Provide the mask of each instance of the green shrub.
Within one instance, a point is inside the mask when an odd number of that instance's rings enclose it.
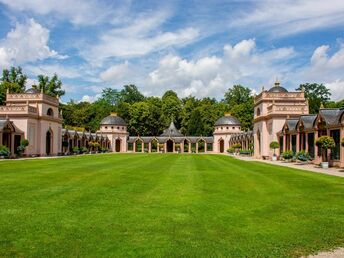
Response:
[[[62,143],[62,147],[68,147],[69,144],[68,141],[63,141]]]
[[[17,153],[19,156],[23,156],[22,155],[26,148],[29,144],[29,141],[26,139],[22,139],[24,140],[21,140],[20,146],[17,147]]]
[[[344,147],[344,138],[342,138],[341,142],[341,146]]]
[[[321,136],[316,140],[316,144],[321,150],[322,156],[322,160],[325,162],[327,162],[328,159],[327,154],[327,150],[335,147],[335,143],[333,138],[329,136]]]
[[[309,154],[309,153],[304,150],[302,150],[296,154],[296,159],[300,161],[307,161],[311,160],[311,158]]]
[[[102,148],[99,150],[103,153],[105,153],[109,151],[107,148]]]
[[[232,154],[236,151],[235,150],[232,146],[231,148],[227,149],[227,152],[231,154]]]
[[[0,145],[0,156],[8,157],[10,154],[10,153],[9,149],[5,146],[4,145]]]
[[[23,139],[20,144],[21,145],[25,147],[27,147],[29,145],[29,141],[27,139]]]
[[[242,150],[241,149],[240,154],[245,155],[251,155],[252,154],[252,150]]]
[[[272,141],[270,144],[270,149],[273,149],[274,151],[274,156],[276,156],[275,151],[277,149],[280,147],[279,143],[276,141]]]
[[[231,146],[233,149],[240,149],[242,147],[240,143],[236,144],[235,144]]]
[[[78,154],[80,153],[80,151],[79,147],[75,146],[74,148],[73,146],[73,150],[72,148],[73,153]]]
[[[288,150],[284,152],[283,152],[281,156],[285,159],[288,160],[292,159],[294,156],[294,155],[293,151],[289,150]]]
[[[86,153],[90,151],[85,147],[81,147],[79,151],[81,152],[79,153]]]

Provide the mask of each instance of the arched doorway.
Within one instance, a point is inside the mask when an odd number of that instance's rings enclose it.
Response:
[[[189,152],[189,149],[190,143],[186,138],[184,141],[184,152],[187,153]]]
[[[135,142],[135,146],[134,144],[135,147],[134,152],[142,152],[142,151],[144,147],[143,141],[139,139],[138,138]]]
[[[219,147],[220,153],[224,153],[224,141],[225,140],[221,139],[219,141]]]
[[[49,129],[49,131],[47,131],[46,136],[46,155],[49,155],[47,156],[51,155],[52,151],[52,133]]]
[[[197,152],[200,153],[206,152],[205,151],[205,141],[202,139],[201,138],[198,142],[198,148]]]
[[[174,152],[173,147],[173,142],[170,138],[166,143],[167,147],[167,152]]]
[[[121,140],[120,139],[116,139],[115,144],[115,150],[116,152],[120,152],[121,150]]]
[[[155,139],[154,138],[151,142],[151,152],[157,152],[158,150],[158,141]]]

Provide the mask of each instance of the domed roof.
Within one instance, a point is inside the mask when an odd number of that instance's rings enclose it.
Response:
[[[117,113],[110,113],[112,114],[108,116],[103,119],[102,120],[100,124],[103,125],[116,125],[125,126],[127,125],[123,118],[122,118],[118,116],[117,117]]]
[[[37,89],[31,88],[30,88],[26,90],[25,93],[30,94],[37,94],[41,92]]]
[[[275,86],[271,88],[268,92],[275,93],[285,93],[289,91],[283,87],[281,87],[279,82],[277,80],[274,85]]]
[[[220,118],[215,122],[215,126],[226,125],[233,125],[240,126],[241,124],[239,120],[235,117],[228,114],[224,114],[226,115]]]

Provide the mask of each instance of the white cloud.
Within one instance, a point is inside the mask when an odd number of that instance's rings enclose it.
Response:
[[[260,83],[265,83],[280,74],[286,73],[293,68],[286,64],[290,59],[294,58],[296,54],[293,48],[281,48],[264,51],[258,49],[254,39],[248,39],[240,42],[235,45],[228,44],[223,47],[223,56],[216,56],[204,57],[194,60],[187,60],[175,55],[167,55],[161,59],[156,69],[149,74],[146,83],[151,89],[151,93],[156,94],[158,90],[160,94],[167,89],[172,89],[176,91],[183,97],[191,94],[200,97],[210,96],[215,97],[222,97],[225,90],[234,84],[238,83],[242,83],[255,89]]]
[[[313,82],[324,83],[331,91],[333,100],[337,100],[344,99],[344,73],[343,75],[344,67],[344,44],[340,44],[337,52],[335,52],[331,55],[328,53],[331,48],[327,45],[323,45],[316,48],[313,53],[311,57],[309,65],[301,69],[296,76],[305,82]]]
[[[98,94],[93,96],[85,95],[81,98],[80,102],[87,102],[91,103],[97,100],[98,98],[99,100],[100,95]]]
[[[100,72],[100,77],[103,81],[108,82],[118,81],[119,80],[130,76],[131,74],[131,70],[130,70],[128,61],[124,61],[126,62],[120,64],[114,65],[110,67],[101,73]]]
[[[43,27],[32,19],[29,19],[27,23],[21,24],[22,23],[17,23],[15,28],[10,31],[4,39],[0,41],[0,66],[4,67],[15,64],[22,64],[26,62],[32,61],[43,60],[47,58],[63,58],[65,57],[60,55],[55,51],[50,49],[48,45],[49,35],[49,30]]]
[[[251,11],[239,13],[238,17],[234,15],[231,25],[235,27],[241,27],[250,28],[251,25],[256,30],[260,28],[272,36],[283,36],[318,29],[344,25],[344,2],[341,0],[330,0],[326,1],[318,0],[304,0],[300,1],[286,0],[282,1],[265,0],[257,2],[257,6]]]
[[[72,0],[74,1],[66,0],[51,1],[43,0],[0,0],[0,2],[6,5],[11,9],[17,11],[29,12],[40,15],[44,15],[55,18],[68,20],[74,24],[94,24],[98,23],[106,18],[110,13],[111,9],[109,6],[98,1],[92,0],[85,1],[81,0]]]
[[[162,25],[169,17],[169,12],[158,11],[154,13],[146,13],[142,14],[125,24],[121,24],[117,27],[106,31],[100,36],[100,40],[97,42],[92,42],[92,45],[82,46],[80,51],[82,57],[89,61],[90,64],[97,65],[102,64],[106,59],[114,57],[124,58],[141,56],[171,47],[179,47],[190,43],[197,39],[199,35],[198,29],[191,27],[184,28],[173,31],[165,31],[161,29]]]
[[[61,78],[77,78],[82,76],[81,71],[75,67],[71,67],[63,66],[59,64],[43,64],[41,65],[28,65],[24,66],[25,71],[27,71],[33,75],[37,75],[36,76],[41,74],[46,75],[50,77],[54,75],[55,73]]]

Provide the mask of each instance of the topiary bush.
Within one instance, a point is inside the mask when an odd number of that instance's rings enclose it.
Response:
[[[310,161],[311,159],[311,155],[310,157],[309,153],[304,150],[302,150],[296,154],[296,159],[300,161],[307,162],[305,161]]]
[[[232,146],[231,148],[227,149],[227,153],[232,154],[236,151],[235,150]]]
[[[79,151],[81,151],[79,152],[83,154],[89,152],[87,148],[85,147],[81,147]]]
[[[281,156],[286,160],[289,160],[293,158],[294,156],[294,155],[293,151],[289,150],[288,150],[284,152],[283,152]]]
[[[6,146],[2,145],[0,145],[0,156],[3,157],[8,157],[10,155],[10,151],[9,150]]]
[[[279,143],[276,141],[272,141],[270,144],[270,149],[273,149],[274,151],[274,156],[276,156],[275,151],[277,149],[280,147]]]
[[[327,150],[335,147],[335,142],[333,138],[329,136],[321,136],[316,140],[316,144],[321,150],[322,156],[322,160],[325,162],[329,161],[328,160]]]

